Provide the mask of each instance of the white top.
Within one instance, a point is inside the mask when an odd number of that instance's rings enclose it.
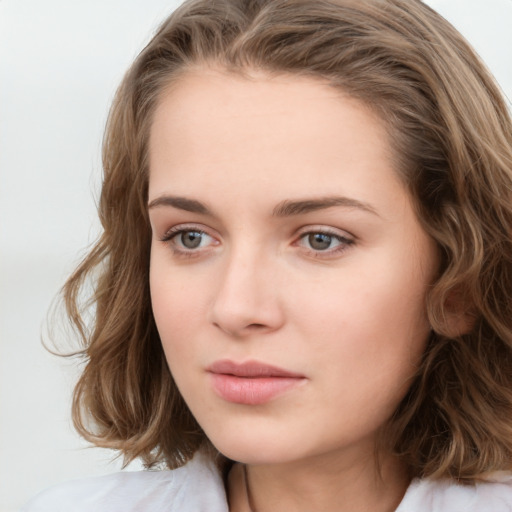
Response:
[[[106,476],[72,481],[51,488],[41,493],[31,500],[20,512],[228,512],[228,508],[224,486],[220,475],[212,463],[203,454],[199,453],[183,467],[173,471],[155,471],[121,472]],[[413,480],[396,512],[512,512],[512,475],[506,475],[498,481],[477,484],[473,486],[462,486],[450,481]]]

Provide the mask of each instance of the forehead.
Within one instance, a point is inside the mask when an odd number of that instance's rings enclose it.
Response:
[[[218,131],[221,126],[229,123],[233,126],[237,123],[244,126],[243,137],[253,132],[261,143],[263,133],[274,134],[285,126],[288,132],[294,125],[293,134],[309,137],[324,136],[328,128],[349,129],[358,110],[367,120],[380,135],[386,134],[380,120],[369,107],[328,83],[325,79],[288,74],[271,75],[262,71],[253,71],[243,75],[212,68],[194,68],[184,74],[161,92],[151,128],[151,139],[174,127],[177,133],[186,136],[190,130],[196,133],[213,132],[219,139],[226,134]],[[279,122],[273,126],[269,121]],[[308,121],[315,121],[308,125]]]
[[[262,72],[254,73],[247,77],[212,69],[197,69],[187,73],[163,92],[156,108],[150,134],[150,198],[169,187],[169,180],[175,189],[194,181],[198,189],[219,188],[219,180],[243,188],[248,184],[272,186],[285,185],[290,195],[302,195],[305,188],[318,194],[329,195],[333,183],[342,180],[369,184],[378,172],[395,180],[391,150],[385,125],[368,107],[319,79],[289,75],[271,76]]]

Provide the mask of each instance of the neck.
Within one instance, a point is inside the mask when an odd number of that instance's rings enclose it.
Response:
[[[236,464],[231,472],[228,484],[229,490],[230,512],[268,512],[278,510],[293,512],[319,511],[324,512],[392,512],[397,508],[410,482],[405,469],[396,458],[380,456],[378,468],[373,454],[364,459],[343,458],[343,462],[336,458],[336,454],[332,453],[327,456],[306,459],[299,462],[266,465],[262,464],[246,465]]]

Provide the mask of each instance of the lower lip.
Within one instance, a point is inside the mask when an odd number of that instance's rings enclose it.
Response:
[[[239,377],[232,375],[211,373],[211,377],[214,391],[222,398],[229,402],[248,405],[258,405],[266,403],[293,388],[303,383],[306,378],[284,377],[259,377],[255,378]]]

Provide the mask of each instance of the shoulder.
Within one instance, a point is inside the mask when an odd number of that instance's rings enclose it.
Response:
[[[477,483],[473,485],[461,485],[449,480],[413,480],[396,512],[512,512],[512,475],[506,474],[491,481]]]
[[[20,512],[158,512],[164,510],[171,512],[207,512],[228,512],[223,482],[220,475],[212,463],[203,454],[197,454],[190,462],[181,468],[171,471],[155,471],[121,472],[100,477],[71,481],[51,488],[34,497]]]

